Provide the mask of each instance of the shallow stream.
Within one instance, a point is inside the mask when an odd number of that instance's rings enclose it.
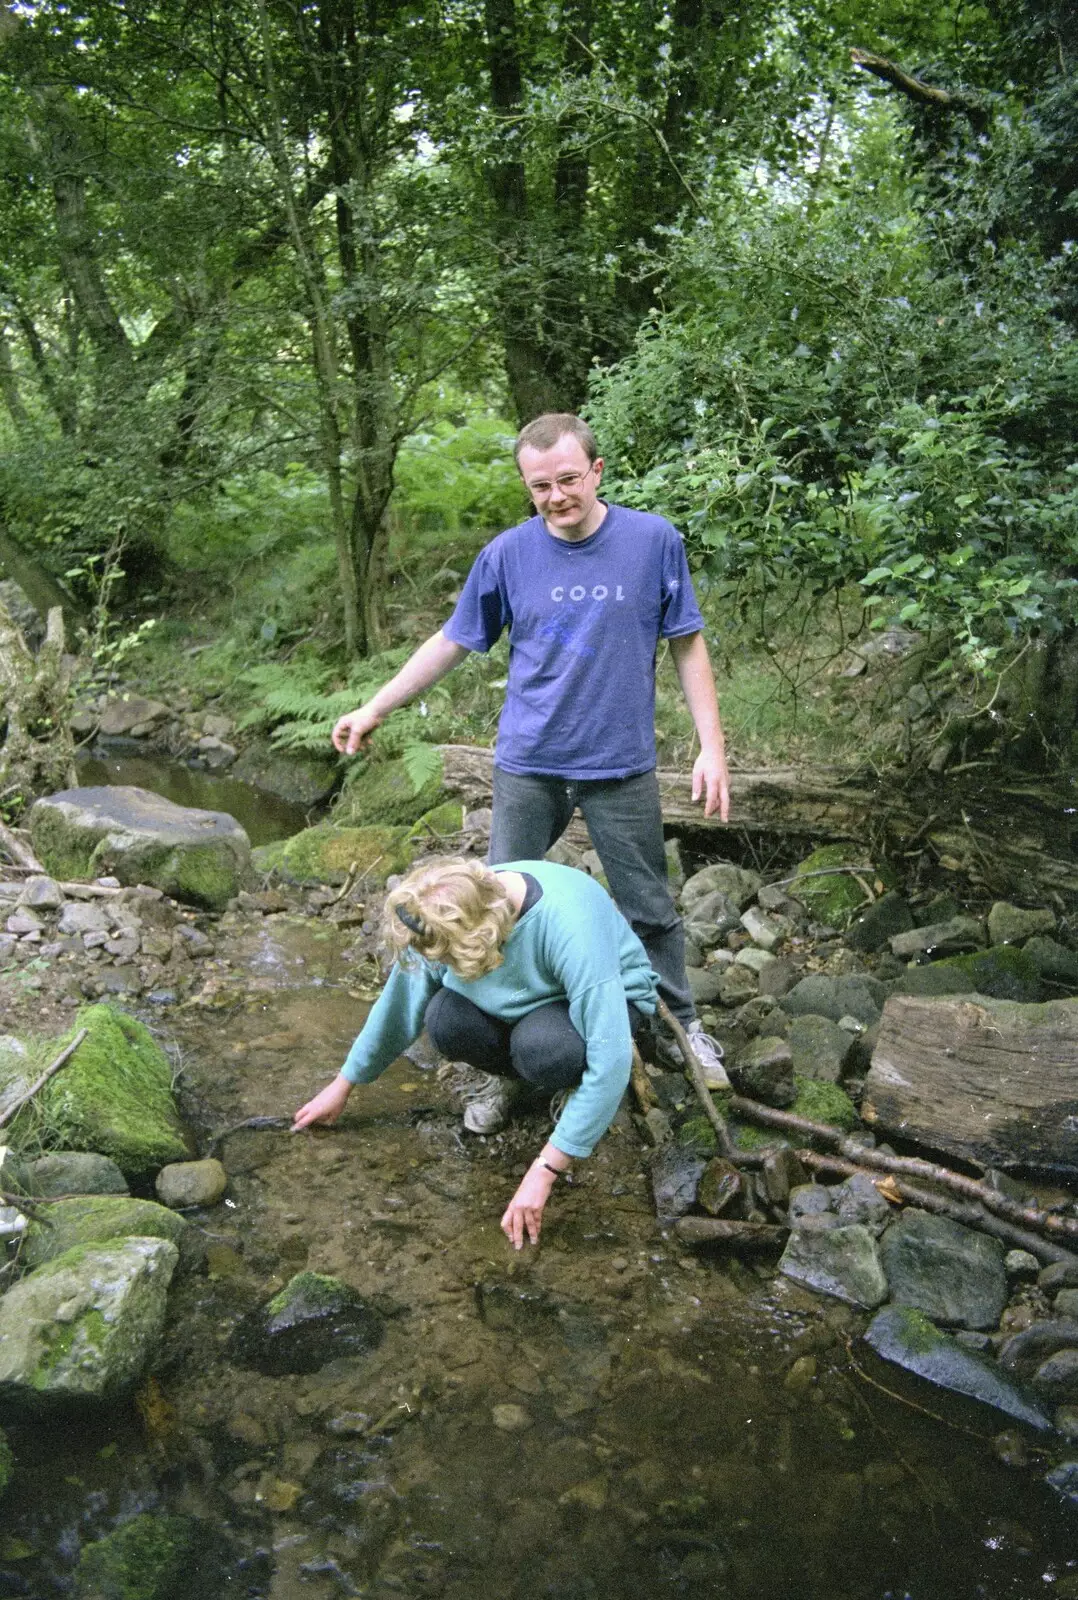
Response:
[[[876,1364],[858,1338],[860,1320],[840,1304],[816,1300],[768,1269],[688,1255],[655,1224],[640,1144],[630,1124],[617,1123],[574,1183],[554,1193],[542,1249],[515,1255],[498,1229],[499,1214],[549,1125],[538,1107],[496,1139],[465,1137],[434,1075],[402,1060],[373,1088],[357,1091],[338,1126],[302,1134],[242,1128],[216,1146],[231,1176],[227,1201],[191,1218],[206,1243],[205,1267],[174,1281],[169,1343],[134,1403],[92,1419],[10,1427],[19,1467],[0,1530],[0,1594],[48,1599],[68,1592],[79,1549],[140,1509],[166,1510],[200,1518],[206,1539],[185,1593],[197,1600],[237,1595],[279,1600],[439,1596],[447,1600],[652,1600],[663,1595],[725,1600],[1011,1600],[1078,1594],[1078,1513],[1048,1491],[1035,1464],[1004,1466],[991,1443],[1005,1419],[956,1402]],[[184,1100],[204,1140],[253,1115],[287,1115],[335,1071],[364,1015],[371,975],[354,969],[342,931],[282,914],[234,930],[234,973],[213,1006],[191,1005],[154,1022],[177,1062]],[[369,1354],[340,1356],[308,1375],[268,1376],[242,1365],[230,1343],[240,1318],[304,1267],[342,1276],[378,1310],[385,1335]]]

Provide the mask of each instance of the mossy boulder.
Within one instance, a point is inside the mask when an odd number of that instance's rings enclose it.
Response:
[[[57,1258],[73,1247],[120,1237],[138,1236],[165,1238],[175,1244],[183,1256],[186,1252],[185,1237],[191,1230],[185,1219],[156,1202],[126,1196],[88,1195],[54,1201],[40,1208],[30,1222],[23,1239],[22,1258],[27,1266],[35,1267]]]
[[[185,1517],[142,1513],[82,1550],[75,1572],[75,1600],[185,1600],[190,1593],[191,1571],[200,1565],[201,1541],[198,1524]]]
[[[857,1110],[849,1096],[838,1084],[822,1080],[794,1075],[796,1097],[788,1109],[791,1114],[848,1131],[860,1126],[860,1120]]]
[[[335,811],[335,821],[355,827],[371,825],[412,825],[422,816],[447,798],[440,759],[436,770],[427,782],[417,791],[402,759],[371,761],[350,775]]]
[[[276,749],[268,740],[258,740],[243,751],[230,770],[230,776],[250,784],[285,801],[304,806],[316,805],[327,800],[337,786],[340,775],[340,764],[336,758],[325,758],[308,752]]]
[[[16,1118],[11,1129],[19,1143],[34,1136],[53,1148],[92,1151],[109,1156],[129,1179],[144,1177],[170,1162],[187,1159],[193,1152],[191,1139],[181,1122],[172,1093],[172,1069],[166,1056],[142,1022],[109,1005],[99,1004],[81,1009],[70,1032],[59,1040],[37,1041],[33,1049],[40,1067],[52,1060],[83,1026],[89,1033],[70,1059]]]
[[[852,843],[840,842],[821,847],[799,864],[788,890],[789,895],[801,902],[818,922],[843,930],[857,911],[864,908],[866,900],[865,890],[858,877],[873,885],[878,877],[889,888],[896,887],[889,873],[885,876],[867,862],[865,847]],[[857,872],[834,870],[842,868],[864,869]]]
[[[76,788],[36,800],[29,814],[29,826],[37,854],[55,878],[78,879],[109,873],[128,885],[143,883],[155,886],[176,899],[220,910],[247,880],[250,872],[250,846],[246,833],[234,819],[225,813],[178,806],[148,791],[130,786]]]
[[[432,840],[436,842],[445,840],[448,845],[455,842],[455,836],[460,834],[463,828],[465,808],[460,801],[447,800],[424,813],[410,829],[409,838],[413,840]]]
[[[132,1389],[156,1348],[164,1327],[168,1287],[178,1259],[177,1247],[166,1239],[135,1237],[76,1247],[33,1271],[0,1297],[0,1398],[31,1409],[64,1401],[108,1401]]]
[[[14,1471],[14,1459],[10,1444],[5,1433],[0,1428],[0,1497],[4,1493],[10,1482]]]
[[[312,1373],[336,1358],[368,1354],[380,1343],[385,1328],[382,1313],[364,1300],[356,1290],[332,1276],[306,1271],[297,1274],[267,1304],[247,1315],[238,1326],[233,1339],[233,1352],[240,1361],[270,1376]]]
[[[408,829],[402,826],[341,827],[327,823],[304,830],[291,838],[262,847],[254,852],[253,861],[259,872],[274,871],[287,882],[342,884],[355,866],[368,886],[381,886],[391,874],[405,872],[411,864],[413,851],[408,841]]]
[[[1039,971],[1033,959],[1023,950],[1012,945],[1000,944],[987,950],[949,957],[933,965],[969,978],[974,991],[993,998],[1031,1004],[1041,1001],[1043,994]]]

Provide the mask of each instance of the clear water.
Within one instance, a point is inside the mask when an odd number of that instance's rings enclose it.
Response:
[[[548,1125],[537,1110],[497,1140],[465,1139],[433,1076],[401,1061],[370,1090],[357,1090],[337,1128],[301,1134],[242,1129],[220,1146],[231,1179],[227,1202],[196,1217],[207,1247],[206,1269],[175,1281],[168,1343],[138,1400],[93,1417],[8,1425],[19,1469],[2,1509],[0,1596],[69,1594],[79,1548],[143,1508],[195,1516],[204,1534],[183,1597],[246,1595],[282,1600],[409,1596],[646,1600],[665,1595],[724,1600],[1015,1600],[1078,1594],[1078,1514],[1043,1485],[1044,1462],[1004,1467],[990,1443],[1006,1421],[870,1363],[853,1313],[737,1263],[689,1257],[654,1222],[636,1135],[616,1125],[571,1189],[558,1186],[541,1251],[514,1255],[498,1229],[499,1214]],[[364,1014],[368,989],[337,932],[281,916],[243,934],[244,966],[212,1009],[188,1008],[168,1025],[187,1106],[207,1135],[253,1115],[288,1114],[335,1071]],[[304,1267],[341,1275],[386,1313],[385,1339],[369,1356],[340,1358],[307,1377],[270,1378],[236,1364],[228,1340],[238,1320]]]

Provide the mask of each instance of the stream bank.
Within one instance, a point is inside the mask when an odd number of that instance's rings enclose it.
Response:
[[[880,1365],[859,1339],[865,1315],[775,1273],[775,1264],[695,1253],[655,1218],[647,1150],[627,1110],[573,1183],[555,1195],[542,1250],[514,1256],[497,1228],[501,1211],[546,1124],[536,1107],[495,1138],[467,1138],[435,1072],[401,1060],[333,1127],[294,1137],[275,1128],[236,1127],[253,1117],[288,1116],[342,1059],[378,982],[370,936],[378,894],[283,885],[243,897],[221,917],[174,909],[212,948],[181,956],[168,1000],[158,985],[127,997],[171,1054],[187,1119],[225,1164],[230,1184],[224,1203],[190,1214],[205,1243],[203,1269],[174,1280],[167,1342],[135,1398],[79,1425],[10,1423],[17,1471],[6,1499],[0,1570],[7,1594],[66,1594],[81,1551],[145,1511],[168,1512],[199,1535],[184,1595],[446,1595],[654,1596],[655,1591],[754,1600],[861,1600],[870,1595],[1016,1597],[1075,1592],[1071,1506],[1044,1486],[1045,1448],[992,1415]],[[274,1377],[239,1360],[235,1337],[245,1318],[303,1269],[340,1277],[378,1310],[381,1343],[306,1372]],[[740,952],[763,947],[728,931],[707,950],[697,914],[699,972],[741,1002],[710,998],[734,1056],[776,1015]],[[74,994],[55,992],[54,971],[94,983],[119,962],[81,951],[34,974],[14,1025],[69,1023]],[[844,965],[851,980],[850,951],[820,923],[801,951],[807,966]]]

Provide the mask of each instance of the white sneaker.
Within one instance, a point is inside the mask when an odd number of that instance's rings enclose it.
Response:
[[[511,1099],[509,1083],[506,1079],[483,1071],[464,1062],[447,1062],[438,1067],[436,1076],[463,1112],[463,1126],[467,1131],[477,1134],[490,1134],[498,1132],[508,1125]]]
[[[706,1087],[711,1090],[729,1090],[731,1085],[723,1064],[724,1054],[718,1041],[704,1030],[702,1022],[698,1018],[686,1030],[689,1042],[702,1070]]]

